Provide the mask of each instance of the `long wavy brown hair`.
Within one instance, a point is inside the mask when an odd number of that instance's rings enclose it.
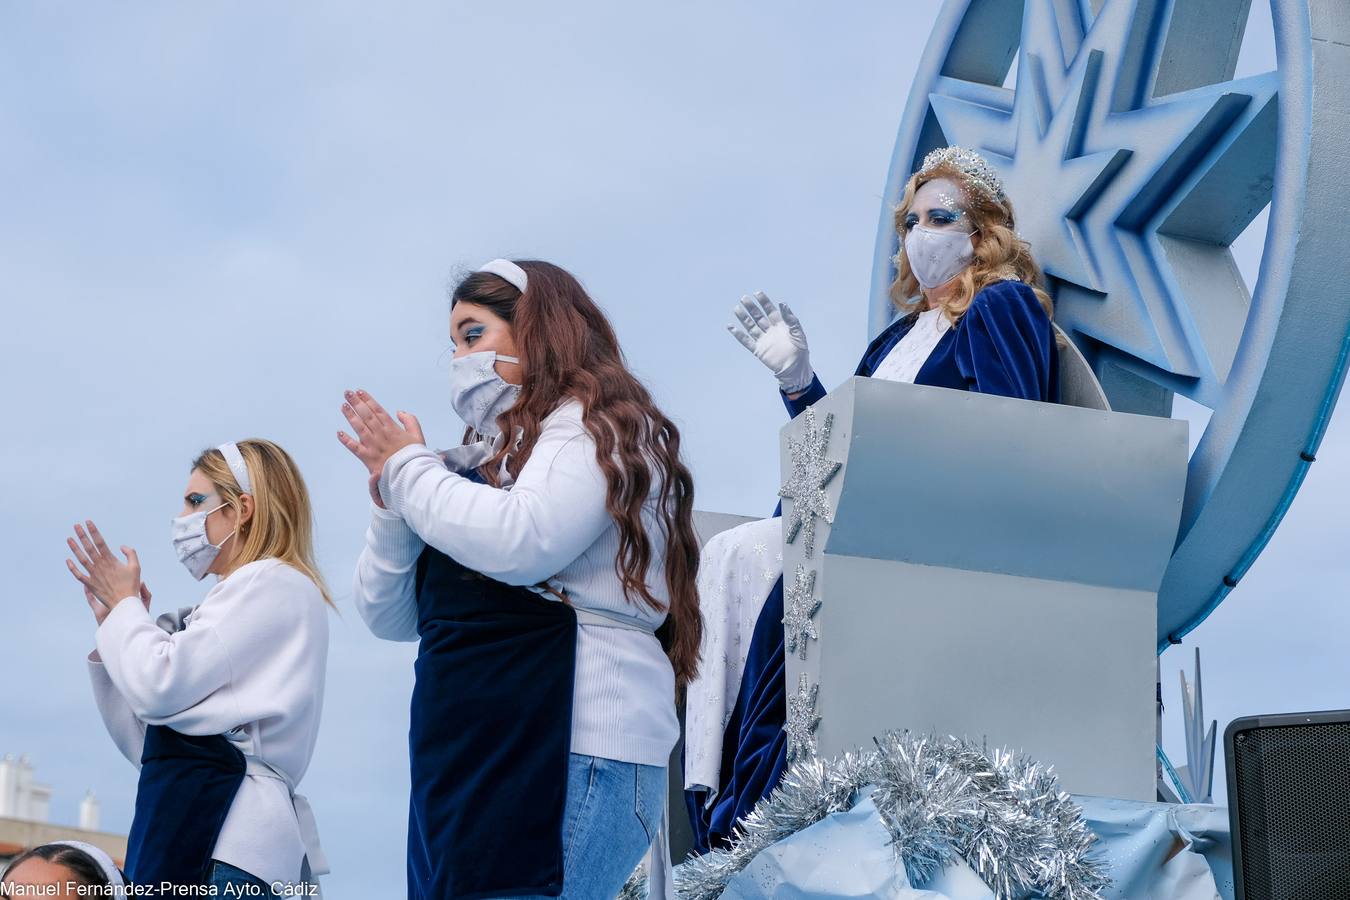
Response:
[[[972,263],[958,275],[958,289],[944,307],[944,314],[954,326],[968,309],[976,294],[985,287],[1001,280],[1018,279],[1030,286],[1048,317],[1053,318],[1053,302],[1043,287],[1042,273],[1032,254],[1030,245],[1016,233],[1013,207],[1010,200],[997,201],[986,194],[953,165],[944,163],[910,177],[894,215],[894,224],[900,239],[900,249],[896,256],[897,276],[890,289],[891,300],[902,315],[915,311],[923,304],[922,289],[913,275],[903,248],[905,235],[904,222],[917,191],[923,184],[941,178],[949,178],[960,187],[968,202],[967,214],[974,228],[979,229],[980,237]]]
[[[515,260],[529,278],[525,294],[497,275],[478,272],[463,278],[453,289],[451,303],[469,302],[486,308],[509,323],[524,379],[516,402],[496,420],[504,435],[522,434],[519,443],[508,441],[479,470],[496,487],[502,462],[514,479],[528,459],[540,434],[542,420],[570,397],[582,403],[584,424],[596,442],[597,460],[607,482],[607,509],[618,527],[620,548],[614,565],[627,599],[669,614],[659,634],[681,688],[697,674],[702,625],[696,579],[700,548],[693,526],[693,479],[680,457],[680,432],[655,404],[648,391],[627,368],[615,332],[606,317],[574,276],[552,263],[535,260]],[[654,597],[646,577],[655,552],[640,515],[655,486],[658,490],[657,515],[661,528],[668,605]]]

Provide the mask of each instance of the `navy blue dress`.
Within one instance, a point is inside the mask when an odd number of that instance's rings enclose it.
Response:
[[[725,730],[720,771],[721,790],[711,809],[705,808],[705,791],[685,791],[697,852],[727,845],[735,824],[778,785],[786,766],[786,709],[783,580],[781,575],[769,594],[755,626],[737,699]],[[1058,359],[1052,325],[1031,288],[1021,281],[1002,281],[981,289],[958,324],[944,333],[917,374],[914,383],[1047,402],[1059,401]],[[917,312],[896,320],[869,345],[854,375],[868,377],[917,320]],[[828,393],[817,376],[805,393],[795,399],[781,396],[793,418]]]

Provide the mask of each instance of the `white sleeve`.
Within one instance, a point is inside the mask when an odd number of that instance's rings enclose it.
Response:
[[[95,640],[107,674],[134,714],[147,724],[169,725],[186,734],[220,734],[258,718],[255,710],[243,710],[234,682],[268,666],[273,660],[290,658],[314,641],[315,635],[297,619],[297,611],[319,595],[311,581],[283,564],[277,563],[222,580],[194,611],[184,630],[166,634],[138,601],[131,598],[116,605],[99,628]]]
[[[169,724],[174,715],[201,703],[230,681],[230,662],[216,630],[193,617],[188,627],[170,635],[157,626],[138,599],[128,597],[113,608],[97,631],[96,644],[107,674],[137,717],[151,724]],[[226,731],[240,723],[234,721],[219,731]]]
[[[420,445],[404,448],[387,461],[380,486],[385,502],[423,541],[471,569],[510,585],[534,585],[557,574],[590,547],[614,522],[606,508],[607,485],[596,459],[596,446],[580,417],[580,404],[571,401],[546,418],[537,442],[514,484],[508,490],[480,484],[449,471],[436,453]]]
[[[353,585],[353,600],[357,611],[372,633],[382,639],[398,641],[415,641],[419,639],[415,585],[416,563],[425,546],[422,540],[395,514],[372,504],[372,519],[366,535],[366,544],[357,562]]]
[[[105,726],[114,743],[127,759],[140,768],[146,725],[136,715],[110,678],[96,649],[88,655],[88,668],[96,704]]]

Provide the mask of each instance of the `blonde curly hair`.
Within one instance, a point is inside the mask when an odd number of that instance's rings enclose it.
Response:
[[[942,163],[915,173],[907,183],[901,200],[894,210],[894,224],[900,239],[900,248],[895,257],[897,276],[890,289],[891,300],[902,316],[921,309],[924,301],[922,289],[910,268],[904,249],[905,221],[917,190],[924,184],[945,177],[959,186],[968,202],[967,214],[972,225],[980,234],[972,263],[957,276],[958,283],[953,298],[944,303],[944,314],[954,326],[968,309],[976,294],[985,287],[1002,280],[1017,279],[1031,287],[1048,317],[1053,318],[1053,302],[1043,287],[1043,277],[1027,243],[1017,235],[1012,205],[1009,199],[996,200],[984,189],[970,180],[959,168],[947,163]]]

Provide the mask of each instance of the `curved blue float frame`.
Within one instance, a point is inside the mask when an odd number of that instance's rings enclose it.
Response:
[[[1191,460],[1178,539],[1159,595],[1158,652],[1175,643],[1215,610],[1263,550],[1292,502],[1315,455],[1344,380],[1350,351],[1350,253],[1344,249],[1344,194],[1350,170],[1350,20],[1340,0],[1271,0],[1279,68],[1261,77],[1231,79],[1251,0],[946,0],[910,91],[889,172],[874,258],[869,325],[874,334],[890,322],[896,239],[890,215],[909,175],[928,150],[947,143],[974,146],[999,167],[1057,300],[1057,319],[1092,363],[1116,409],[1170,416],[1173,394],[1182,393],[1214,411]],[[1248,297],[1227,247],[1269,202],[1266,245],[1255,291]],[[1001,87],[1017,55],[1017,89]]]

